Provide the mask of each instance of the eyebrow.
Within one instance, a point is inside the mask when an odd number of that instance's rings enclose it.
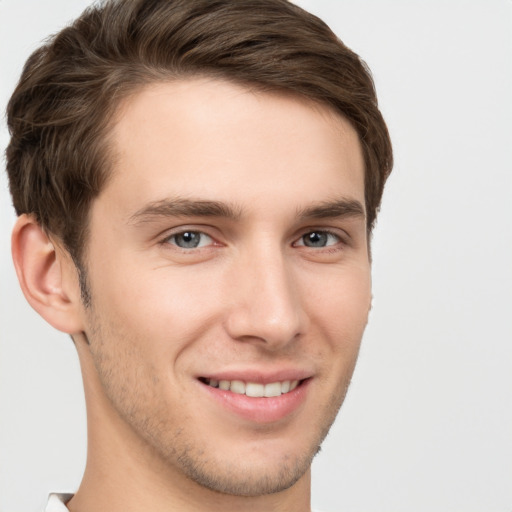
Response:
[[[303,220],[308,219],[322,219],[350,217],[360,217],[364,219],[366,217],[364,208],[361,202],[351,199],[342,198],[337,200],[328,201],[299,210],[298,217]]]
[[[239,207],[223,202],[209,200],[205,200],[181,198],[173,198],[152,202],[146,205],[130,217],[129,222],[134,224],[138,224],[152,221],[160,217],[214,217],[225,218],[235,220],[239,219],[241,215],[241,211]]]
[[[209,217],[224,218],[235,221],[242,217],[242,209],[237,205],[219,201],[181,198],[173,198],[151,202],[136,212],[130,217],[129,222],[135,225],[153,221],[163,217]],[[297,216],[300,220],[357,217],[365,218],[365,210],[360,201],[342,198],[335,200],[323,202],[297,210]]]

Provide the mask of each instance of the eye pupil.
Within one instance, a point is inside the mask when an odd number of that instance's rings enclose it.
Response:
[[[311,232],[303,237],[304,245],[310,247],[322,247],[326,246],[328,239],[328,234],[320,232]]]
[[[200,233],[191,231],[186,231],[175,236],[175,241],[177,246],[184,248],[195,248],[199,246],[200,240]]]

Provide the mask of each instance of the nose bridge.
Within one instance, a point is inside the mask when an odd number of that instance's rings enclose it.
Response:
[[[300,333],[303,326],[303,314],[301,301],[293,275],[293,269],[282,247],[275,243],[260,244],[258,248],[246,251],[240,259],[236,272],[234,298],[228,320],[228,328],[232,337],[239,339],[257,339],[265,342],[269,346],[280,346],[291,341]]]

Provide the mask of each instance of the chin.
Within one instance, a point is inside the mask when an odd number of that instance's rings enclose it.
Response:
[[[309,470],[311,463],[319,448],[315,448],[314,453],[309,453],[299,457],[286,455],[279,461],[270,462],[266,460],[261,460],[257,462],[253,460],[246,460],[242,463],[230,463],[226,461],[216,464],[214,468],[206,462],[199,463],[194,458],[180,457],[183,472],[192,480],[203,487],[219,493],[237,496],[254,497],[282,492],[296,484]]]
[[[332,422],[305,431],[303,427],[299,430],[293,429],[277,435],[270,429],[251,439],[247,437],[236,439],[236,435],[224,436],[224,440],[213,444],[192,442],[193,437],[182,443],[173,442],[173,454],[167,453],[167,462],[190,480],[203,487],[219,493],[237,496],[254,497],[279,493],[292,487],[308,473],[314,458],[320,450],[320,446],[328,432]]]

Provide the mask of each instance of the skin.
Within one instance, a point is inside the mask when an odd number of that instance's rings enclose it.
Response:
[[[89,442],[87,467],[81,487],[68,506],[71,511],[113,510],[248,511],[310,511],[310,464],[341,405],[354,368],[371,301],[371,281],[364,207],[364,162],[356,132],[347,121],[325,107],[290,96],[256,92],[218,80],[196,79],[149,85],[126,100],[120,108],[112,132],[115,161],[112,178],[90,209],[90,233],[85,264],[92,305],[83,306],[75,268],[56,240],[47,239],[30,217],[20,218],[13,237],[13,250],[22,287],[34,307],[54,326],[73,335],[82,366],[88,415]],[[307,378],[301,398],[291,412],[276,420],[247,419],[211,397],[211,389],[198,378],[226,372],[266,376],[298,371]],[[185,230],[200,242],[198,247],[183,247]]]

